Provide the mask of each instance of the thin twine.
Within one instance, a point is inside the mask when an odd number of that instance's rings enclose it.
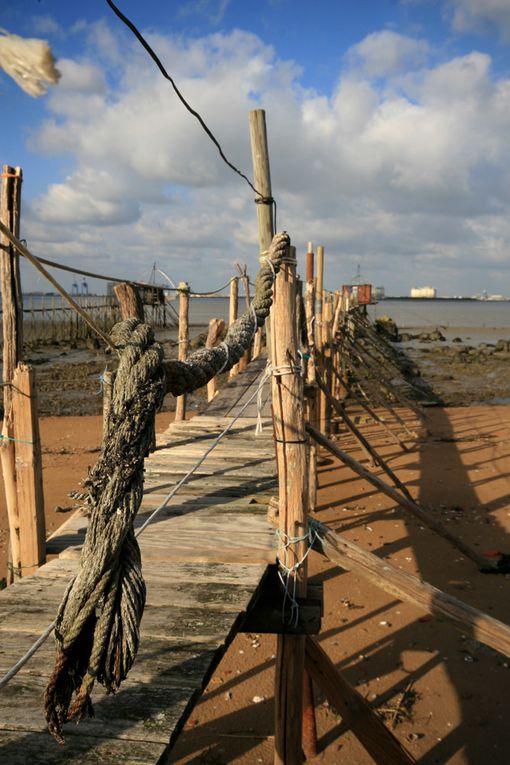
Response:
[[[160,505],[153,511],[147,519],[137,531],[134,536],[138,538],[152,521],[166,506],[169,502],[200,466],[242,415],[248,406],[258,394],[261,389],[269,377],[267,366],[256,390],[242,407],[238,413],[217,437],[211,445],[193,467],[179,481],[167,495]],[[54,620],[32,646],[28,650],[25,654],[4,676],[0,678],[0,689],[6,685],[22,668],[48,638],[51,634],[56,624],[56,620]]]
[[[259,262],[264,261],[266,261],[270,267],[272,272],[274,282],[276,279],[276,273],[273,262],[272,261],[267,255],[263,254],[262,253],[259,259]],[[264,251],[267,252],[269,251]]]
[[[250,309],[251,309],[254,321],[254,328],[252,332],[252,336],[250,342],[253,341],[258,330],[258,320],[254,303],[251,303]]]
[[[290,624],[296,628],[299,618],[299,604],[296,597],[297,583],[298,583],[297,576],[292,576],[292,574],[296,574],[307,558],[311,550],[316,539],[320,539],[319,535],[315,529],[309,528],[306,534],[292,537],[288,535],[283,531],[279,529],[275,530],[275,535],[278,541],[278,551],[283,550],[284,558],[283,562],[278,554],[278,563],[279,567],[278,576],[284,588],[284,597],[282,607],[282,622],[286,622],[286,607],[287,601],[290,601]],[[301,559],[291,566],[287,565],[288,557],[288,553],[290,546],[305,541],[309,542],[306,550]]]
[[[24,440],[11,437],[0,434],[0,439],[6,440],[17,443],[23,443],[32,445],[35,443],[32,441]]]

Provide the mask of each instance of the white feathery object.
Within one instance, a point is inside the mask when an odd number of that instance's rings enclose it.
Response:
[[[40,96],[46,92],[49,84],[56,84],[60,77],[60,73],[55,67],[55,61],[50,48],[46,41],[34,38],[23,38],[0,29],[0,66],[25,92],[34,97]]]

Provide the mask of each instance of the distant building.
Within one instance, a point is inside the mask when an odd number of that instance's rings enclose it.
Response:
[[[378,286],[373,288],[373,298],[376,300],[383,300],[385,297],[385,288],[382,286]]]
[[[436,298],[437,294],[436,288],[426,286],[424,287],[412,287],[410,293],[410,298],[427,298],[432,299]]]

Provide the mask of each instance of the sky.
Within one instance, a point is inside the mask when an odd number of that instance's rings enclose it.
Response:
[[[358,275],[392,295],[408,295],[412,286],[434,286],[441,295],[510,294],[510,0],[257,0],[118,0],[118,5],[146,37],[189,102],[201,114],[233,164],[252,178],[248,117],[250,109],[265,108],[273,193],[278,205],[278,229],[288,230],[297,253],[301,273],[308,241],[325,247],[325,285],[332,290]],[[0,69],[1,163],[24,168],[21,236],[35,255],[119,278],[149,280],[154,263],[175,282],[188,281],[195,291],[220,287],[234,272],[234,262],[246,263],[253,276],[258,264],[257,218],[253,191],[223,163],[216,149],[133,36],[103,0],[74,3],[63,0],[0,0],[0,27],[15,35],[47,39],[57,60],[61,80],[39,99],[27,95]],[[22,279],[24,291],[51,289],[29,264],[23,264]],[[103,292],[106,284],[88,278],[90,290]],[[60,282],[70,290],[72,277],[60,271]]]

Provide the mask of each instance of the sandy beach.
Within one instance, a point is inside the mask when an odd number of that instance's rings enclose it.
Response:
[[[475,634],[458,632],[448,625],[390,597],[353,574],[343,572],[316,553],[310,554],[310,577],[325,584],[325,610],[320,641],[347,679],[374,705],[402,742],[422,764],[445,763],[452,765],[507,765],[510,732],[503,715],[509,667],[506,658],[478,642]],[[445,400],[461,392],[464,405],[427,407],[425,424],[409,452],[404,454],[371,424],[362,424],[365,433],[424,508],[481,551],[510,551],[510,407],[493,401],[510,396],[509,352],[478,353],[468,362],[459,357],[459,345],[431,344],[409,351],[424,380]],[[509,623],[508,577],[482,574],[456,550],[326,454],[321,454],[317,518],[368,550],[503,621]],[[210,682],[205,695],[193,713],[169,761],[180,765],[273,763],[273,692],[275,640],[270,636],[238,634]],[[98,377],[104,366],[103,355],[80,352],[81,356],[56,355],[36,365],[39,379],[46,523],[48,535],[69,516],[65,510],[72,506],[67,492],[76,489],[99,454],[102,422],[97,413],[101,406]],[[367,765],[371,760],[319,692],[316,697],[319,752],[315,761],[330,765],[343,762]],[[0,498],[0,576],[5,576],[8,531],[3,494]],[[340,431],[335,439],[358,459],[362,458],[350,436]],[[170,410],[157,415],[157,431],[165,430],[174,415]],[[471,403],[492,397],[492,404]],[[408,413],[409,424],[418,425]]]

